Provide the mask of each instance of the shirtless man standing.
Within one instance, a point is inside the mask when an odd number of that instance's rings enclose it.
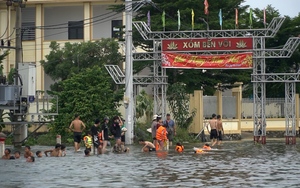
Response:
[[[214,146],[217,142],[218,134],[217,127],[217,123],[216,114],[212,114],[212,118],[209,122],[210,128],[211,129],[210,132],[210,137],[212,144],[211,142],[211,146]]]
[[[79,115],[75,115],[75,120],[72,121],[69,127],[73,132],[74,134],[74,144],[75,152],[81,151],[80,150],[80,144],[82,136],[82,131],[86,128],[85,124],[81,121]]]
[[[223,125],[222,124],[221,115],[217,115],[217,122],[218,136],[218,145],[220,145],[221,144],[224,132]]]

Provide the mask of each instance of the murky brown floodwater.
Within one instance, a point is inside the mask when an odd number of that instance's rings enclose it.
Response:
[[[283,141],[268,141],[267,146],[255,145],[250,141],[228,142],[221,146],[220,150],[211,152],[204,154],[193,154],[192,147],[197,145],[186,145],[186,150],[183,154],[179,154],[172,151],[165,153],[140,153],[140,146],[130,146],[131,150],[130,154],[115,154],[111,153],[99,156],[83,157],[83,153],[72,153],[73,148],[68,148],[67,157],[57,158],[45,157],[37,159],[35,163],[26,163],[24,158],[17,160],[0,160],[0,188],[48,188],[87,187],[198,187],[202,186],[209,187],[300,187],[300,146],[286,146]],[[33,146],[33,151],[48,149],[50,147],[38,146]]]

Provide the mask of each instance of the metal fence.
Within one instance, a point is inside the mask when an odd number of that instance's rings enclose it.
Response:
[[[265,112],[266,118],[284,118],[284,107],[285,99],[283,98],[267,98],[266,101]],[[252,118],[253,114],[253,99],[245,98],[243,99],[242,100],[242,118],[244,118],[249,119],[247,118]]]
[[[265,112],[266,118],[285,118],[284,111],[285,99],[283,98],[267,98],[266,101]],[[223,96],[222,100],[223,104],[223,110],[222,119],[235,119],[240,117],[236,117],[236,98],[233,96]],[[217,101],[217,97],[215,96],[203,96],[203,112],[205,119],[209,119],[213,113],[217,114],[217,108],[218,106]],[[251,119],[253,115],[253,99],[246,98],[242,98],[242,109],[241,118],[246,119]]]
[[[222,110],[223,114],[221,114],[223,119],[234,119],[236,115],[236,98],[233,96],[223,96],[222,99]],[[217,101],[217,97],[215,96],[203,96],[203,108],[204,112],[203,113],[205,118],[207,119],[211,118],[212,114],[217,114],[218,109],[217,111],[218,106]]]

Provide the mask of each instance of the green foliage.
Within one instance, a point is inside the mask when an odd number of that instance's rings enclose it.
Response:
[[[153,102],[153,98],[150,97],[145,91],[146,90],[142,90],[138,96],[137,95],[136,101],[137,99],[136,110],[136,118],[138,119],[146,115],[146,122],[151,122],[153,114],[154,103]]]
[[[222,10],[223,25],[222,29],[235,29],[235,8],[238,8],[239,14],[239,29],[250,29],[249,6],[244,4],[244,0],[209,1],[209,16],[204,15],[204,4],[198,1],[188,0],[178,0],[174,1],[164,0],[151,0],[156,5],[144,5],[135,15],[134,20],[147,22],[147,12],[151,11],[151,31],[163,31],[161,15],[164,10],[166,14],[166,31],[177,31],[177,10],[180,10],[181,18],[181,31],[191,30],[191,9],[193,9],[195,14],[195,26],[194,30],[206,30],[206,26],[205,22],[201,21],[200,16],[208,22],[210,30],[220,30],[218,13],[221,8]],[[179,81],[186,84],[187,93],[191,93],[195,90],[203,89],[205,95],[212,95],[215,91],[214,87],[219,83],[227,84],[226,89],[231,89],[230,84],[237,82],[243,82],[247,89],[244,91],[245,97],[250,97],[253,95],[251,79],[251,70],[208,70],[203,74],[201,70],[175,69],[167,69],[168,81],[170,85]],[[300,13],[297,17],[293,18],[287,17],[277,35],[273,38],[267,39],[266,44],[267,48],[282,48],[290,36],[299,36]],[[280,58],[274,59],[266,59],[266,72],[270,73],[285,72],[289,73],[298,71],[300,67],[299,58],[300,60],[300,48],[299,46],[291,58],[287,59]],[[143,50],[153,52],[153,41],[145,41],[134,27],[133,41],[134,45],[142,48]],[[284,83],[266,84],[267,97],[284,97]],[[256,29],[265,27],[263,21],[263,9],[253,8],[253,24],[252,28]],[[269,4],[266,8],[266,20],[269,24],[273,18],[281,16],[278,11]],[[146,67],[152,67],[153,62],[134,62],[134,72],[138,72]],[[123,5],[114,6],[114,10],[120,10],[120,6],[125,6]],[[297,93],[300,93],[300,84],[297,84]]]
[[[106,64],[121,64],[123,58],[119,51],[119,44],[113,39],[102,39],[101,41],[76,43],[65,43],[64,47],[62,47],[56,42],[51,42],[50,46],[51,52],[46,56],[46,60],[41,61],[45,71],[51,78],[58,81],[51,86],[51,91],[47,91],[52,95],[58,95],[58,101],[51,101],[55,104],[58,103],[58,110],[59,114],[56,118],[54,122],[50,127],[50,132],[54,135],[59,134],[63,137],[69,138],[72,134],[68,128],[75,114],[79,114],[84,123],[87,125],[87,130],[91,126],[96,118],[102,119],[105,116],[111,117],[115,115],[119,115],[118,111],[116,110],[123,95],[123,91],[122,89],[114,91],[114,85],[109,75],[103,66]]]
[[[102,39],[101,41],[76,43],[66,43],[62,49],[57,42],[51,42],[50,47],[51,51],[46,57],[47,60],[42,60],[41,63],[43,66],[46,74],[47,74],[54,80],[65,80],[70,77],[72,73],[79,73],[86,68],[89,68],[95,66],[99,66],[101,67],[105,64],[119,64],[123,61],[123,57],[119,52],[119,47],[117,42],[112,39]]]
[[[4,68],[2,62],[3,64],[3,61],[6,57],[7,56],[9,55],[9,51],[7,50],[3,51],[3,52],[0,56],[0,76],[3,76],[3,70]]]
[[[93,125],[94,120],[97,118],[103,119],[105,116],[112,117],[119,114],[116,109],[120,100],[122,99],[122,90],[114,92],[111,88],[110,77],[105,69],[98,66],[94,66],[86,69],[77,74],[72,73],[69,78],[65,80],[60,82],[61,87],[62,91],[52,93],[58,96],[58,108],[59,114],[56,118],[51,128],[51,132],[65,136],[69,134],[67,129],[71,121],[74,117],[74,114],[79,114],[81,118],[88,128]]]
[[[7,79],[8,84],[13,84],[14,82],[14,77],[16,69],[15,68],[11,68],[9,73]]]
[[[138,142],[139,139],[143,139],[148,141],[152,141],[152,134],[148,132],[147,133],[147,129],[151,127],[152,126],[146,123],[143,123],[137,122],[136,126],[134,127],[134,131],[135,135],[134,140]]]
[[[197,142],[197,140],[193,139],[196,137],[192,134],[190,134],[188,130],[184,128],[178,127],[176,130],[176,136],[174,136],[173,144],[177,143],[177,142],[181,143],[186,142],[192,143],[193,142]]]
[[[172,113],[173,113],[175,121],[177,126],[182,128],[184,129],[188,129],[192,122],[192,120],[196,113],[196,111],[194,108],[190,113],[189,102],[189,96],[187,92],[184,84],[179,82],[168,86],[167,95],[167,100],[169,104]]]
[[[190,134],[187,129],[183,128],[177,127],[176,132],[176,136],[174,136],[173,145],[174,145],[178,142],[182,143],[187,142],[191,143],[195,142],[199,142],[193,138],[195,138],[194,135]],[[139,139],[144,139],[144,140],[152,142],[152,134],[146,131],[149,127],[150,129],[150,125],[149,124],[137,123],[137,124],[135,127],[135,142],[138,142]]]

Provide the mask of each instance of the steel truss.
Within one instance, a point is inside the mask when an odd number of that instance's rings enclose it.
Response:
[[[295,82],[288,82],[286,83],[285,84],[285,113],[286,129],[286,133],[285,133],[287,137],[292,137],[296,136],[296,111],[295,94],[296,86]]]
[[[134,76],[134,85],[142,84],[144,85],[149,84],[154,85],[154,113],[165,115],[165,112],[167,103],[166,98],[167,78],[165,69],[161,67],[161,50],[159,50],[161,46],[161,40],[167,39],[188,38],[210,38],[233,37],[253,37],[253,50],[221,51],[216,50],[208,51],[201,50],[184,52],[176,51],[176,53],[197,54],[229,54],[241,52],[253,52],[253,74],[250,76],[253,83],[253,105],[254,137],[262,136],[262,143],[265,144],[266,140],[266,119],[265,114],[266,92],[266,83],[273,82],[284,82],[286,86],[285,100],[286,100],[285,112],[286,122],[286,136],[296,136],[295,115],[295,82],[299,82],[300,72],[296,73],[265,73],[266,68],[265,59],[268,58],[290,58],[300,43],[300,37],[290,37],[282,49],[265,49],[265,39],[270,38],[275,36],[286,18],[274,18],[266,29],[217,30],[183,31],[168,31],[164,32],[158,31],[152,31],[145,22],[141,21],[134,22],[133,24],[142,36],[144,40],[153,40],[153,52],[133,53],[133,61],[153,61],[153,75],[139,76]],[[124,84],[124,75],[118,66],[108,65],[105,67],[114,80],[118,84]]]
[[[141,21],[139,21],[133,22],[133,24],[139,32],[145,41],[146,40],[160,40],[164,39],[185,38],[207,38],[230,37],[247,37],[251,36],[266,37],[274,37],[283,23],[285,19],[286,18],[277,17],[275,18],[274,18],[266,29],[249,29],[221,30],[208,30],[182,31],[153,31],[149,28],[145,22]]]
[[[143,76],[137,75],[133,76],[133,84],[136,85],[162,85],[167,83],[167,76],[162,76],[153,74],[155,75],[151,76]],[[118,65],[105,65],[105,67],[108,72],[116,84],[125,84],[125,75]]]

